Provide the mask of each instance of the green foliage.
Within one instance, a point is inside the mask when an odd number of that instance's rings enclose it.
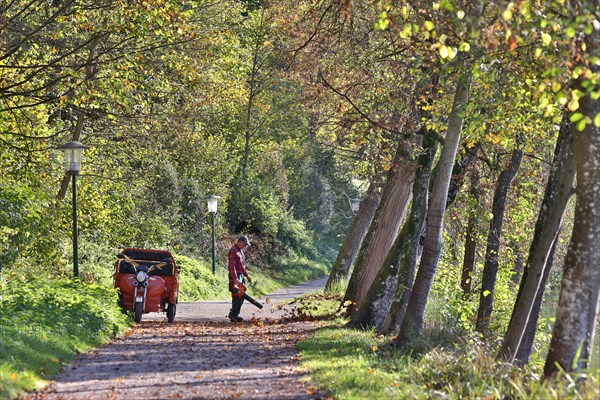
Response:
[[[225,299],[228,297],[227,272],[223,269],[219,269],[217,274],[213,276],[210,263],[197,260],[181,255],[174,255],[177,265],[181,268],[180,277],[179,301],[195,301],[211,299]]]
[[[0,315],[0,360],[0,398],[12,397],[24,390],[39,388],[47,378],[58,372],[64,365],[72,361],[77,353],[89,350],[107,341],[120,333],[129,325],[130,321],[117,305],[117,292],[100,285],[63,280],[27,279],[15,277],[9,283],[3,282],[1,286]]]
[[[306,228],[304,221],[294,219],[290,213],[284,213],[281,217],[279,221],[277,233],[277,239],[281,246],[290,249],[306,257],[313,259],[318,255],[316,248],[315,250],[314,238]]]
[[[560,377],[555,381],[539,382],[541,370],[537,368],[519,368],[496,362],[492,357],[496,351],[468,335],[459,341],[455,347],[429,347],[426,352],[416,355],[406,354],[388,345],[390,338],[378,335],[371,331],[364,331],[344,328],[339,324],[332,324],[321,329],[316,334],[299,344],[302,363],[311,373],[311,378],[329,394],[340,399],[389,398],[404,398],[419,399],[442,398],[452,399],[471,398],[553,399],[575,399],[594,398],[600,395],[600,382],[596,371],[588,371],[587,380],[578,385],[568,383],[576,381],[577,376]]]

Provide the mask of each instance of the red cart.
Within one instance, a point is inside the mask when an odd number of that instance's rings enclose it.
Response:
[[[175,317],[178,294],[179,278],[179,270],[171,253],[167,251],[146,249],[126,248],[119,255],[115,264],[114,287],[119,289],[120,295],[120,303],[123,308],[134,311],[134,318],[135,322],[141,322],[143,313],[156,312],[166,312],[168,322],[173,322]]]

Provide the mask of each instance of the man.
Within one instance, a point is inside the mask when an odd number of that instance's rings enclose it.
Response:
[[[240,236],[229,251],[228,256],[229,284],[229,289],[232,293],[232,307],[228,316],[229,319],[233,322],[241,322],[244,320],[239,316],[244,299],[234,295],[235,287],[241,283],[245,283],[245,277],[250,284],[252,281],[251,277],[247,273],[245,257],[243,250],[245,247],[250,246],[250,242],[246,236]]]

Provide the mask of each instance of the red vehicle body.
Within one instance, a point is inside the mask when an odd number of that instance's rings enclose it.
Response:
[[[132,248],[126,248],[121,253],[115,264],[114,287],[119,289],[121,306],[126,309],[134,311],[134,318],[136,322],[140,322],[142,313],[157,312],[166,312],[169,323],[174,321],[178,296],[179,276],[179,270],[172,255],[169,251]]]

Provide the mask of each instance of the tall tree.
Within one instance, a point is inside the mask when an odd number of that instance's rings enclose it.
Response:
[[[573,185],[575,177],[575,160],[572,154],[572,126],[565,112],[554,152],[554,157],[543,200],[538,216],[534,236],[529,250],[529,254],[508,328],[498,354],[498,358],[523,365],[527,363],[536,330],[542,299],[552,260],[552,254],[556,244],[568,202],[573,192]]]
[[[398,309],[403,310],[407,300],[414,277],[414,272],[417,261],[419,244],[427,208],[427,203],[429,179],[434,158],[437,148],[437,141],[422,126],[421,131],[423,135],[423,149],[417,160],[418,166],[413,185],[413,194],[411,211],[387,256],[357,313],[352,320],[353,325],[364,327],[374,327],[379,331],[383,330],[385,322],[394,301],[399,303]]]
[[[381,200],[359,252],[354,270],[352,274],[345,294],[344,301],[350,301],[354,304],[348,308],[352,311],[356,311],[362,302],[376,275],[398,234],[412,191],[412,185],[416,169],[416,165],[413,154],[414,148],[414,143],[419,138],[415,137],[410,140],[400,140],[397,151],[389,171]]]
[[[492,204],[492,212],[493,216],[489,227],[487,244],[480,297],[476,328],[480,333],[487,333],[493,306],[493,298],[498,268],[498,260],[506,205],[508,193],[512,182],[518,172],[523,156],[523,149],[517,149],[513,151],[510,161],[504,170],[500,173],[497,181]]]
[[[380,191],[381,183],[374,180],[369,186],[362,201],[358,212],[347,234],[343,244],[333,264],[329,277],[325,286],[325,290],[329,290],[335,282],[341,281],[347,278],[351,267],[355,260],[363,240],[368,230],[380,200],[381,195]]]
[[[581,73],[572,83],[573,90],[582,95],[578,102],[577,111],[569,118],[574,122],[573,137],[573,151],[576,162],[576,203],[573,233],[565,262],[556,317],[549,350],[544,369],[544,376],[552,376],[562,368],[566,371],[579,370],[587,366],[591,357],[597,320],[600,307],[600,229],[600,130],[600,101],[596,94],[600,89],[600,65],[597,61],[600,54],[600,30],[585,28],[582,40],[576,43],[574,50],[577,54],[576,60]],[[600,20],[600,9],[595,1],[585,2],[573,1],[569,3],[572,12],[581,17],[576,20],[586,26],[593,26],[591,19]]]
[[[468,219],[467,226],[465,233],[465,240],[463,261],[460,286],[463,293],[463,298],[467,298],[471,294],[473,277],[473,273],[475,268],[476,252],[477,245],[476,236],[476,230],[478,218],[478,209],[480,202],[479,175],[479,171],[474,171],[471,177],[471,187],[469,192],[474,204],[473,210],[470,211]]]

